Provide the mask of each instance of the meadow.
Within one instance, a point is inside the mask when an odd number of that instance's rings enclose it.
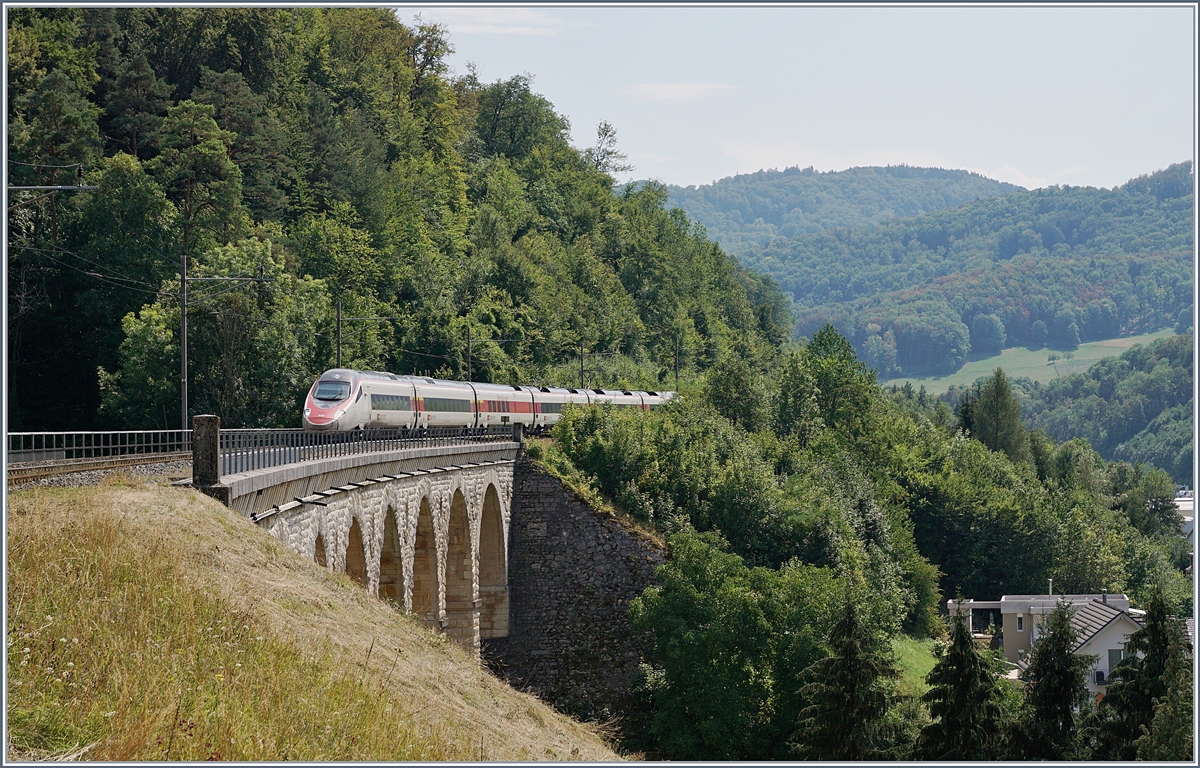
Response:
[[[1147,344],[1157,339],[1174,335],[1174,331],[1168,328],[1151,333],[1084,343],[1072,352],[1067,353],[1046,348],[1034,350],[1023,347],[1006,348],[998,355],[970,360],[952,374],[920,378],[904,377],[881,381],[881,384],[901,386],[910,382],[914,388],[924,387],[931,394],[941,394],[954,385],[963,386],[970,385],[980,378],[988,376],[999,366],[1010,379],[1024,377],[1043,383],[1075,373],[1086,371],[1091,364],[1103,358],[1117,356],[1137,344]],[[1055,354],[1059,358],[1053,362],[1047,359]],[[1065,354],[1071,354],[1071,359],[1065,359]]]

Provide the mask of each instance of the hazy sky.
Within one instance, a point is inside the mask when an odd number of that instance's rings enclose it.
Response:
[[[474,61],[485,83],[531,72],[537,90],[570,120],[576,146],[592,145],[597,123],[607,119],[617,128],[619,147],[636,167],[630,178],[654,178],[679,185],[704,184],[729,175],[798,165],[833,171],[857,165],[900,164],[968,169],[1030,188],[1054,184],[1109,186],[1192,157],[1194,142],[1194,20],[1192,7],[862,8],[840,7],[487,7],[399,6],[400,20],[410,23],[414,14],[447,26],[456,52],[450,63],[459,75]]]

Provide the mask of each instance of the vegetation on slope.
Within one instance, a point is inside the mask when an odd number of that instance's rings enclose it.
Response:
[[[704,225],[710,235],[732,254],[750,260],[774,241],[833,229],[877,225],[897,217],[910,217],[959,206],[977,199],[1019,191],[1021,187],[989,179],[968,171],[902,166],[858,167],[836,172],[820,172],[796,167],[742,174],[697,187],[668,186],[670,205],[682,208],[689,216]]]
[[[8,522],[7,757],[11,760],[67,755],[99,760],[386,760],[601,760],[617,758],[594,732],[495,679],[464,651],[363,592],[343,574],[332,573],[279,546],[275,539],[197,492],[116,482],[98,489],[20,491],[9,496]]]
[[[1093,364],[1088,370],[1042,385],[1027,381],[1014,381],[1026,423],[1042,429],[1056,440],[1085,439],[1105,458],[1148,464],[1166,471],[1180,484],[1191,485],[1193,465],[1192,425],[1194,368],[1193,335],[1189,333],[1134,347],[1116,358],[1107,358]]]
[[[710,370],[706,384],[647,414],[607,408],[568,409],[553,433],[559,450],[593,485],[634,516],[664,531],[672,557],[632,611],[635,626],[654,632],[656,650],[647,657],[639,693],[645,708],[626,719],[628,747],[683,758],[783,759],[816,748],[796,732],[802,711],[819,703],[804,692],[836,650],[828,638],[847,598],[860,610],[865,643],[884,656],[901,631],[923,638],[942,635],[939,600],[958,593],[977,599],[1042,592],[1049,577],[1062,592],[1125,591],[1141,606],[1159,592],[1178,615],[1192,614],[1191,585],[1182,570],[1190,561],[1173,515],[1173,483],[1162,473],[1104,460],[1081,439],[1060,444],[1020,423],[1018,404],[1001,371],[956,415],[942,401],[883,390],[844,338],[828,326],[779,368],[763,370],[731,357]],[[903,690],[880,683],[889,736],[864,736],[878,754],[909,757],[929,715],[906,680]]]
[[[578,385],[579,355],[586,354],[588,384],[662,389],[678,355],[684,372],[704,369],[726,353],[768,357],[790,334],[786,302],[772,283],[745,272],[681,214],[667,211],[661,185],[615,193],[609,171],[621,164],[612,127],[602,123],[595,146],[579,150],[568,143],[568,121],[521,76],[490,84],[446,74],[450,42],[439,26],[404,27],[387,9],[49,8],[16,10],[9,18],[10,184],[71,182],[75,163],[95,191],[39,199],[19,194],[10,215],[10,412],[14,429],[173,427],[179,423],[180,262],[189,259],[189,299],[190,398],[193,412],[215,412],[229,426],[295,426],[304,388],[337,359],[337,306],[345,317],[341,358],[345,366],[504,382]],[[214,283],[224,277],[261,278],[264,282]]]
[[[1192,167],[1187,161],[1111,189],[1057,187],[1031,191],[977,187],[986,181],[958,172],[911,169],[854,169],[838,174],[805,174],[795,169],[742,176],[693,191],[675,191],[678,203],[700,220],[748,266],[773,278],[794,299],[798,335],[809,336],[829,321],[851,340],[869,365],[888,377],[950,372],[963,363],[971,351],[990,353],[1015,345],[1072,349],[1081,341],[1105,339],[1179,325],[1178,333],[1191,325]],[[856,222],[850,214],[822,217],[821,212],[862,205],[862,199],[874,199],[874,219]],[[939,183],[947,188],[946,205],[908,203],[936,193]],[[909,171],[911,191],[894,177],[899,170]],[[895,197],[898,206],[921,210],[892,211],[883,204]],[[802,211],[785,212],[795,202]]]

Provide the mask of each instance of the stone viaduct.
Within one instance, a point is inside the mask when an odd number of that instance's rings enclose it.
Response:
[[[483,439],[404,441],[369,452],[297,461],[287,456],[273,466],[220,475],[218,419],[197,416],[194,433],[192,485],[254,521],[295,552],[333,570],[343,572],[371,593],[416,616],[429,628],[461,642],[497,674],[568,713],[586,719],[618,719],[637,705],[630,693],[651,638],[633,631],[627,616],[629,602],[653,582],[654,569],[666,559],[661,541],[611,512],[596,510],[524,454],[520,433]]]
[[[400,449],[311,460],[219,476],[216,443],[216,417],[197,417],[193,454],[193,485],[254,521],[294,551],[330,569],[346,573],[354,581],[402,611],[415,613],[425,625],[458,641],[478,654],[482,640],[507,637],[509,629],[508,541],[514,462],[521,445],[517,440],[479,443],[415,445]]]

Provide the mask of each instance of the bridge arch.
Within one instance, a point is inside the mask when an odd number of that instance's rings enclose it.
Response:
[[[395,505],[389,503],[386,508],[382,534],[382,541],[379,547],[378,594],[379,598],[403,610],[405,601],[405,583],[403,561],[403,548]]]
[[[366,588],[368,581],[367,560],[364,539],[358,516],[353,516],[347,538],[347,543],[344,560],[346,573],[352,581]]]
[[[315,538],[313,548],[313,559],[316,564],[322,567],[328,567],[328,559],[323,536],[318,532]]]
[[[499,495],[494,483],[489,483],[485,492],[480,517],[478,557],[479,631],[480,639],[508,637],[508,620],[509,614],[507,568],[507,547]]]
[[[411,609],[427,626],[437,629],[439,625],[440,611],[437,543],[432,510],[428,495],[422,495],[419,505],[413,549]]]
[[[461,488],[455,488],[451,500],[447,526],[447,548],[445,582],[446,633],[468,647],[478,647],[478,606],[476,602],[475,551],[466,499]]]
[[[338,485],[297,498],[255,519],[290,548],[335,571],[344,572],[367,591],[399,609],[414,612],[428,629],[445,634],[477,653],[481,639],[508,636],[507,546],[512,465],[508,461],[489,464],[396,468],[392,474],[357,480],[347,477]]]

